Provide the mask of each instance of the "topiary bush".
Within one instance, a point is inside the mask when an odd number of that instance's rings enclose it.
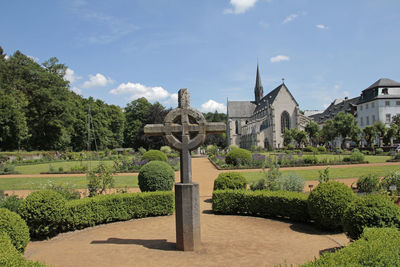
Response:
[[[154,161],[161,161],[168,162],[168,158],[164,152],[157,150],[149,150],[143,154],[141,159],[143,160]]]
[[[373,174],[369,174],[369,175],[362,176],[358,179],[357,184],[357,186],[358,192],[363,193],[370,193],[378,191],[379,187],[379,184],[380,180],[378,176]]]
[[[167,146],[163,146],[160,148],[161,149],[159,150],[167,155],[171,153],[172,151],[171,147]]]
[[[226,163],[229,164],[236,166],[241,165],[248,165],[250,164],[252,160],[252,156],[251,152],[245,149],[239,148],[235,148],[237,149],[232,149],[231,151],[227,153],[226,158]]]
[[[358,149],[354,149],[351,155],[347,157],[344,157],[343,161],[348,162],[363,162],[365,157],[363,153],[361,153]]]
[[[280,188],[280,190],[286,191],[303,192],[304,192],[305,181],[304,180],[301,176],[295,173],[290,173],[286,175],[280,177],[278,181]]]
[[[356,196],[351,189],[342,183],[336,182],[328,182],[326,183],[321,183],[313,190],[312,190],[308,199],[308,210],[311,217],[320,228],[331,230],[336,230],[341,229],[342,225],[341,221],[345,210],[350,203],[350,202],[354,200]]]
[[[400,227],[400,208],[391,201],[389,197],[377,194],[367,195],[357,199],[350,204],[344,212],[343,225],[344,230],[349,237],[353,239],[358,239],[366,227]]]
[[[20,207],[18,211],[21,216],[27,223],[31,237],[40,239],[53,236],[59,232],[59,228],[64,218],[64,214],[66,201],[64,197],[57,192],[50,190],[42,190],[31,193],[26,199]]]
[[[400,195],[400,171],[393,171],[389,173],[389,175],[384,176],[381,181],[380,186],[383,189],[389,192],[390,190],[390,186],[392,185],[396,185],[397,188],[394,192],[393,190],[393,194],[398,195]]]
[[[327,149],[323,146],[319,146],[318,145],[317,150],[322,153],[326,153],[327,151]]]
[[[46,267],[46,265],[44,265],[38,262],[35,262],[25,259],[22,253],[18,252],[18,250],[14,247],[10,238],[6,233],[0,232],[0,266],[15,267]]]
[[[234,172],[227,172],[225,173],[220,173],[217,178],[217,179],[214,180],[214,190],[234,189],[246,189],[247,185],[247,181],[244,176],[240,173]]]
[[[321,255],[320,259],[317,259],[300,266],[304,267],[331,266],[400,266],[400,231],[395,228],[366,228],[360,239],[357,240],[348,246],[333,253],[328,252]]]
[[[138,179],[139,187],[142,192],[151,191],[167,191],[172,190],[175,179],[174,171],[168,163],[161,161],[150,161],[141,168],[139,172]]]
[[[315,156],[304,156],[303,159],[305,164],[318,164],[319,162],[318,158]]]
[[[29,229],[25,221],[16,213],[9,210],[5,208],[0,208],[0,233],[6,233],[10,238],[12,243],[17,250],[23,253],[27,245],[30,239],[29,233]]]

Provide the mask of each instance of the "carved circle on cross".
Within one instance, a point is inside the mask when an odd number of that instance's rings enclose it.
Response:
[[[184,108],[177,108],[169,112],[166,116],[164,122],[164,127],[165,138],[168,144],[176,150],[181,151],[187,149],[190,151],[195,149],[205,142],[206,136],[206,121],[202,113],[189,107]]]

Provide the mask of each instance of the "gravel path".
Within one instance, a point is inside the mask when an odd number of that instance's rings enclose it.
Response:
[[[175,250],[175,216],[156,217],[133,220],[102,225],[78,231],[61,234],[51,240],[30,242],[25,253],[25,258],[39,260],[49,265],[60,266],[274,266],[274,264],[297,264],[305,262],[319,256],[320,252],[347,244],[348,240],[344,234],[338,234],[322,232],[313,228],[309,225],[269,219],[241,216],[234,216],[212,215],[211,210],[211,198],[213,182],[220,172],[213,167],[206,158],[193,158],[193,180],[200,183],[202,247],[198,252],[183,252]]]

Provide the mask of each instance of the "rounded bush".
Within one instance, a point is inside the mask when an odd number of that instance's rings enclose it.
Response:
[[[214,180],[214,190],[235,189],[246,189],[247,185],[247,181],[244,176],[240,173],[234,172],[227,172],[225,173],[220,173],[217,178],[217,179]]]
[[[252,156],[251,152],[245,149],[239,148],[238,148],[230,151],[226,156],[226,163],[229,164],[236,165],[234,166],[241,165],[246,165],[250,164],[252,160]]]
[[[359,149],[354,149],[351,155],[347,157],[344,158],[343,161],[350,162],[360,162],[364,161],[365,156],[363,156],[365,155],[358,150]]]
[[[166,154],[166,155],[171,153],[172,151],[171,147],[167,146],[162,146],[160,149],[160,151]]]
[[[150,150],[146,152],[142,155],[142,160],[155,161],[161,161],[168,162],[168,159],[165,153],[161,151],[157,150]]]
[[[319,152],[323,153],[327,152],[327,149],[323,146],[318,146],[317,149]]]
[[[369,174],[370,175],[362,176],[360,177],[357,182],[357,186],[358,192],[364,193],[370,193],[378,191],[379,184],[380,180],[378,176],[377,175]]]
[[[168,191],[172,190],[175,179],[174,172],[172,168],[168,163],[161,161],[150,161],[141,168],[139,172],[138,179],[139,187],[142,192],[149,191]]]
[[[400,208],[391,201],[389,197],[377,194],[373,194],[364,196],[353,201],[344,212],[343,221],[343,229],[350,238],[354,239],[358,239],[363,232],[364,228],[369,227],[400,227]]]
[[[314,152],[314,148],[311,146],[306,146],[304,149],[305,152]]]
[[[5,208],[0,208],[0,233],[6,233],[10,237],[11,241],[14,246],[18,251],[23,252],[28,243],[30,239],[29,233],[29,229],[25,221],[16,213],[9,210]]]
[[[40,190],[30,194],[19,208],[19,213],[23,219],[27,222],[31,236],[37,238],[45,238],[53,236],[57,234],[62,221],[63,221],[66,202],[65,198],[60,193],[50,190]]]
[[[313,190],[312,190],[308,199],[308,209],[311,217],[320,228],[331,230],[336,230],[342,227],[341,221],[345,210],[351,201],[355,200],[355,195],[351,189],[342,183],[336,182],[328,182],[326,183],[321,183]]]

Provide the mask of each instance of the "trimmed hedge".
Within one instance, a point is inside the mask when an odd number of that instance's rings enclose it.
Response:
[[[9,210],[5,208],[0,208],[0,233],[4,232],[9,236],[12,243],[15,248],[20,252],[24,252],[25,248],[27,245],[30,239],[29,233],[29,229],[25,221],[16,213]]]
[[[357,240],[348,246],[333,253],[325,253],[319,258],[300,266],[306,267],[329,266],[400,266],[400,231],[395,228],[367,228],[359,240]]]
[[[359,238],[365,227],[400,227],[400,208],[390,200],[390,198],[386,196],[376,194],[374,195],[367,195],[357,199],[350,204],[344,212],[343,225],[344,230],[349,237],[353,239]]]
[[[18,212],[28,225],[31,237],[42,239],[56,235],[60,230],[59,228],[63,220],[66,201],[64,197],[57,192],[50,190],[39,190],[41,191],[36,191],[30,194],[21,205]]]
[[[231,164],[236,166],[239,165],[248,165],[250,164],[252,160],[252,156],[251,152],[245,149],[240,148],[236,148],[227,153],[226,158],[225,160],[227,164]]]
[[[236,189],[246,189],[247,185],[247,181],[243,175],[243,174],[235,172],[228,172],[226,173],[220,173],[216,179],[214,181],[214,188],[213,190]]]
[[[265,217],[284,217],[296,221],[307,222],[310,218],[307,209],[307,199],[308,195],[303,193],[282,191],[255,191],[233,190],[217,190],[213,192],[213,199],[212,208],[215,213],[226,214],[242,214]]]
[[[74,230],[89,227],[100,224],[133,219],[134,218],[142,218],[152,216],[156,216],[171,215],[174,210],[174,192],[160,192],[133,193],[106,195],[102,195],[90,198],[69,201],[66,206],[66,214],[63,226],[64,230]]]
[[[321,183],[313,190],[312,190],[308,199],[308,210],[311,217],[320,228],[331,230],[336,230],[342,228],[342,220],[344,212],[347,207],[356,197],[352,190],[343,183],[335,182],[329,182],[325,183]]]
[[[173,189],[173,185],[175,180],[175,174],[173,169],[168,163],[160,161],[150,161],[143,166],[139,171],[138,180],[139,187],[142,192],[153,191],[170,191]]]
[[[157,150],[150,150],[146,152],[142,155],[142,160],[155,161],[161,161],[168,162],[168,158],[164,152]]]
[[[18,251],[13,245],[10,238],[6,233],[1,233],[0,231],[0,266],[15,267],[45,267],[46,265],[28,260],[25,259],[22,254],[18,252]]]

